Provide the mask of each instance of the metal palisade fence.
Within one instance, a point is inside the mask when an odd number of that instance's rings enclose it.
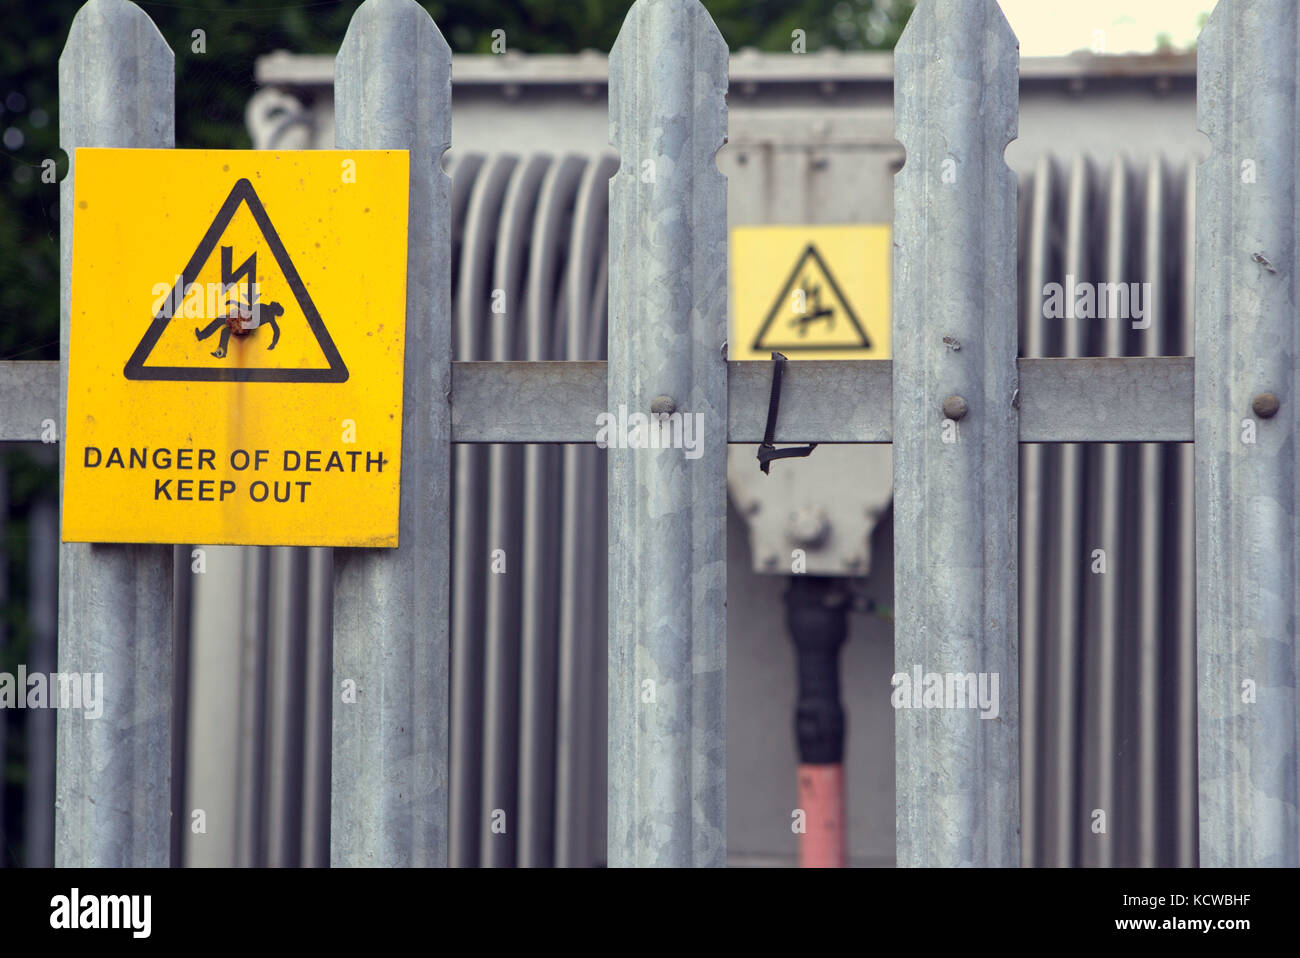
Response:
[[[899,709],[896,718],[898,864],[1015,866],[1021,862],[1017,510],[1018,446],[1028,443],[1195,442],[1200,814],[1200,861],[1207,865],[1300,865],[1297,673],[1296,419],[1297,119],[1300,14],[1293,0],[1221,0],[1200,42],[1199,117],[1213,149],[1197,176],[1196,363],[1182,357],[1017,359],[1016,184],[1001,155],[1018,130],[1018,45],[994,0],[921,0],[896,51],[896,126],[908,158],[896,181],[892,361],[795,362],[786,370],[776,442],[894,443],[897,669],[998,675],[1003,709],[993,722],[968,709]],[[356,682],[357,702],[332,713],[331,861],[337,865],[439,865],[447,863],[452,443],[594,443],[599,415],[627,411],[700,416],[700,456],[669,449],[609,448],[609,864],[718,865],[725,863],[726,444],[763,441],[772,372],[769,364],[726,361],[726,184],[713,159],[726,138],[727,46],[698,0],[636,0],[610,59],[610,132],[622,164],[610,183],[609,362],[451,362],[449,188],[439,161],[450,144],[450,48],[414,0],[367,0],[356,12],[336,62],[337,148],[410,150],[410,219],[400,549],[335,552],[334,680]],[[63,865],[166,865],[169,859],[172,716],[172,549],[163,546],[66,544],[60,546],[59,669],[106,674],[114,687],[99,722],[57,719],[56,862]],[[32,442],[65,399],[76,147],[174,147],[174,57],[146,14],[127,0],[90,0],[75,18],[60,64],[60,139],[74,165],[62,185],[62,363],[0,363],[0,440]]]

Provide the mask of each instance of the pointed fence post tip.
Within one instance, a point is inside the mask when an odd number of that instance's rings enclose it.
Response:
[[[170,862],[172,815],[170,788],[172,745],[172,600],[173,550],[169,546],[63,544],[59,548],[58,670],[65,672],[99,673],[130,688],[130,695],[107,695],[100,718],[90,722],[69,709],[57,712],[56,865],[78,867],[166,867]],[[59,61],[59,144],[69,157],[70,171],[60,185],[61,316],[60,421],[65,436],[74,213],[75,155],[78,147],[167,148],[174,146],[174,76],[172,52],[144,10],[125,0],[90,0],[75,16]],[[62,494],[63,460],[60,456],[60,490]]]
[[[614,866],[717,866],[725,862],[725,620],[727,371],[717,352],[726,335],[726,183],[713,158],[726,137],[727,46],[698,0],[638,0],[629,13],[610,58],[610,138],[622,157],[619,172],[610,182],[609,253],[608,409],[647,413],[671,396],[674,416],[694,417],[703,440],[698,457],[685,458],[682,449],[608,449],[609,595],[609,863]]]
[[[448,794],[450,667],[451,416],[447,396],[451,386],[450,269],[450,182],[439,162],[450,143],[451,53],[431,16],[415,0],[367,0],[355,11],[336,59],[334,85],[336,146],[341,149],[390,149],[410,151],[409,207],[399,546],[396,550],[337,550],[335,560],[333,667],[336,685],[348,679],[364,692],[352,706],[333,709],[331,783],[331,863],[336,866],[445,866],[448,861]]]
[[[998,677],[1000,702],[997,722],[952,711],[935,716],[900,708],[896,720],[897,863],[901,866],[1015,866],[1020,863],[1019,812],[1017,523],[1018,411],[1007,399],[1017,390],[1016,181],[1002,155],[1018,126],[1018,47],[994,0],[921,0],[895,49],[895,130],[908,158],[895,179],[893,325],[895,548],[896,588],[895,671]]]

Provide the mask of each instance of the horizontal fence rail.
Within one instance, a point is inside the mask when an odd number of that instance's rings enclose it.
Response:
[[[1190,357],[1019,358],[1019,389],[1007,401],[1020,407],[1019,441],[1023,443],[1094,442],[1193,442],[1193,361]],[[599,417],[607,410],[605,361],[460,361],[452,363],[452,442],[460,444],[515,443],[596,443]],[[886,359],[857,361],[802,361],[785,366],[776,443],[892,443],[892,362]],[[57,400],[57,363],[0,361],[0,441],[41,441],[43,415]],[[728,361],[728,443],[754,444],[763,442],[771,390],[772,363]]]

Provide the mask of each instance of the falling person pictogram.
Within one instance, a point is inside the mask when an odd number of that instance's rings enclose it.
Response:
[[[760,351],[814,351],[870,350],[874,348],[855,312],[814,243],[808,243],[772,303],[752,342],[751,350]]]
[[[789,324],[797,329],[800,336],[806,336],[811,323],[823,320],[827,321],[827,329],[833,329],[835,321],[835,312],[833,308],[826,308],[821,305],[821,284],[812,285],[812,276],[806,276],[803,281],[803,289],[812,302],[813,312],[809,314],[805,313],[795,317]]]
[[[304,284],[248,178],[237,181],[179,276],[169,299],[159,309],[124,367],[124,378],[138,381],[223,382],[306,382],[339,383],[348,381],[348,371]],[[193,363],[186,365],[151,365],[147,363],[169,324],[176,317],[180,300],[197,282],[239,209],[246,207],[287,286],[297,308],[293,315],[305,319],[307,330],[328,363],[328,368],[234,364],[204,365]],[[194,327],[195,338],[201,342],[222,330],[218,346],[210,355],[222,361],[228,354],[230,336],[244,337],[264,325],[271,325],[273,334],[268,350],[276,348],[280,335],[277,319],[287,314],[281,303],[259,304],[257,250],[236,265],[234,243],[220,246],[221,290],[228,298],[225,316],[214,317],[205,328]],[[247,283],[248,302],[244,302],[245,288],[239,284]]]
[[[229,340],[232,334],[240,337],[248,335],[265,324],[272,328],[272,339],[267,349],[273,351],[281,334],[275,318],[284,315],[284,307],[276,301],[266,304],[258,302],[258,297],[254,293],[252,305],[240,299],[227,300],[227,316],[215,319],[204,328],[195,328],[196,339],[203,342],[221,328],[221,334],[218,349],[210,354],[219,359],[226,357]]]

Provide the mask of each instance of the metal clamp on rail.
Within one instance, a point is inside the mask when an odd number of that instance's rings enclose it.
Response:
[[[772,357],[774,364],[772,386],[764,439],[758,450],[757,455],[761,470],[765,475],[769,474],[770,462],[776,459],[806,457],[816,448],[817,443],[777,450],[773,443],[779,408],[783,368],[788,358],[774,350]]]

